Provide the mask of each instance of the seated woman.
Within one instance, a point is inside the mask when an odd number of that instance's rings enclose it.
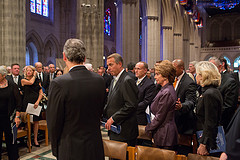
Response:
[[[216,144],[216,140],[221,113],[221,111],[223,103],[222,97],[220,92],[217,88],[220,84],[221,80],[221,76],[216,66],[210,62],[204,61],[202,61],[197,64],[196,71],[196,78],[197,84],[201,85],[202,89],[202,93],[198,99],[198,102],[196,107],[197,125],[197,131],[199,130],[203,130],[203,134],[202,136],[198,141],[200,144],[197,150],[197,154],[204,155],[208,155],[210,149],[214,149],[217,147]]]
[[[39,102],[41,101],[43,93],[42,90],[40,80],[36,77],[37,73],[35,70],[35,67],[31,66],[27,66],[24,75],[25,79],[22,79],[21,81],[23,88],[24,93],[23,98],[23,111],[27,111],[26,110],[28,103],[30,103],[34,104],[34,108],[36,108],[39,106]],[[34,127],[34,143],[33,145],[37,147],[41,147],[40,146],[37,140],[38,130],[39,123],[40,117],[38,116],[33,115]]]
[[[172,151],[177,144],[178,133],[174,118],[175,105],[177,98],[176,93],[172,84],[173,84],[175,78],[176,72],[175,68],[174,67],[170,61],[166,60],[164,60],[159,64],[155,66],[155,77],[157,84],[161,85],[162,87],[154,99],[152,104],[151,105],[151,110],[153,115],[155,116],[151,123],[148,124],[145,129],[147,133],[152,133],[153,135],[154,143],[157,147],[167,149],[172,149]]]

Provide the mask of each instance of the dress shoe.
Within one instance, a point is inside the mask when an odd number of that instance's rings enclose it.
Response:
[[[36,145],[37,144],[33,143],[33,146],[38,147],[40,147],[40,144]]]

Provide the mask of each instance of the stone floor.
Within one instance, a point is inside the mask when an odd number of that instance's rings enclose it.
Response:
[[[21,147],[20,145],[19,150],[20,160],[52,160],[57,159],[52,155],[51,148],[51,143],[50,141],[48,146],[45,146],[45,141],[44,139],[40,141],[39,140],[40,145],[40,149],[39,147],[32,147],[32,152],[30,153],[28,153],[28,151],[27,147]],[[101,128],[102,134],[103,139],[109,139],[107,133],[107,131],[105,129]],[[3,153],[2,154],[2,160],[8,160],[7,153],[5,152]],[[5,146],[5,144],[3,144],[3,149]],[[108,160],[108,158],[104,158],[107,160]]]

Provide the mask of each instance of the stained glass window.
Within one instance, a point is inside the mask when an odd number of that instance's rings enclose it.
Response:
[[[31,0],[30,3],[30,10],[32,13],[36,13],[45,17],[48,17],[49,15],[49,4],[48,0]]]
[[[226,59],[228,65],[231,66],[231,63],[229,58],[225,56],[222,58]]]
[[[48,0],[43,0],[43,16],[48,17]]]
[[[30,9],[32,13],[35,13],[35,0],[31,0],[30,3]]]
[[[42,15],[42,4],[41,0],[37,0],[36,3],[36,13],[40,15]]]
[[[240,56],[238,57],[234,60],[234,68],[235,68],[239,67],[240,63]]]
[[[104,21],[104,33],[109,36],[110,36],[111,30],[111,12],[109,7],[105,12]]]

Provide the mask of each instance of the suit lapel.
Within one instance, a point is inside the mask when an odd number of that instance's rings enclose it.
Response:
[[[177,87],[176,93],[178,93],[180,88],[181,88],[182,80],[183,82],[185,78],[185,74],[186,74],[185,72],[181,79]]]

